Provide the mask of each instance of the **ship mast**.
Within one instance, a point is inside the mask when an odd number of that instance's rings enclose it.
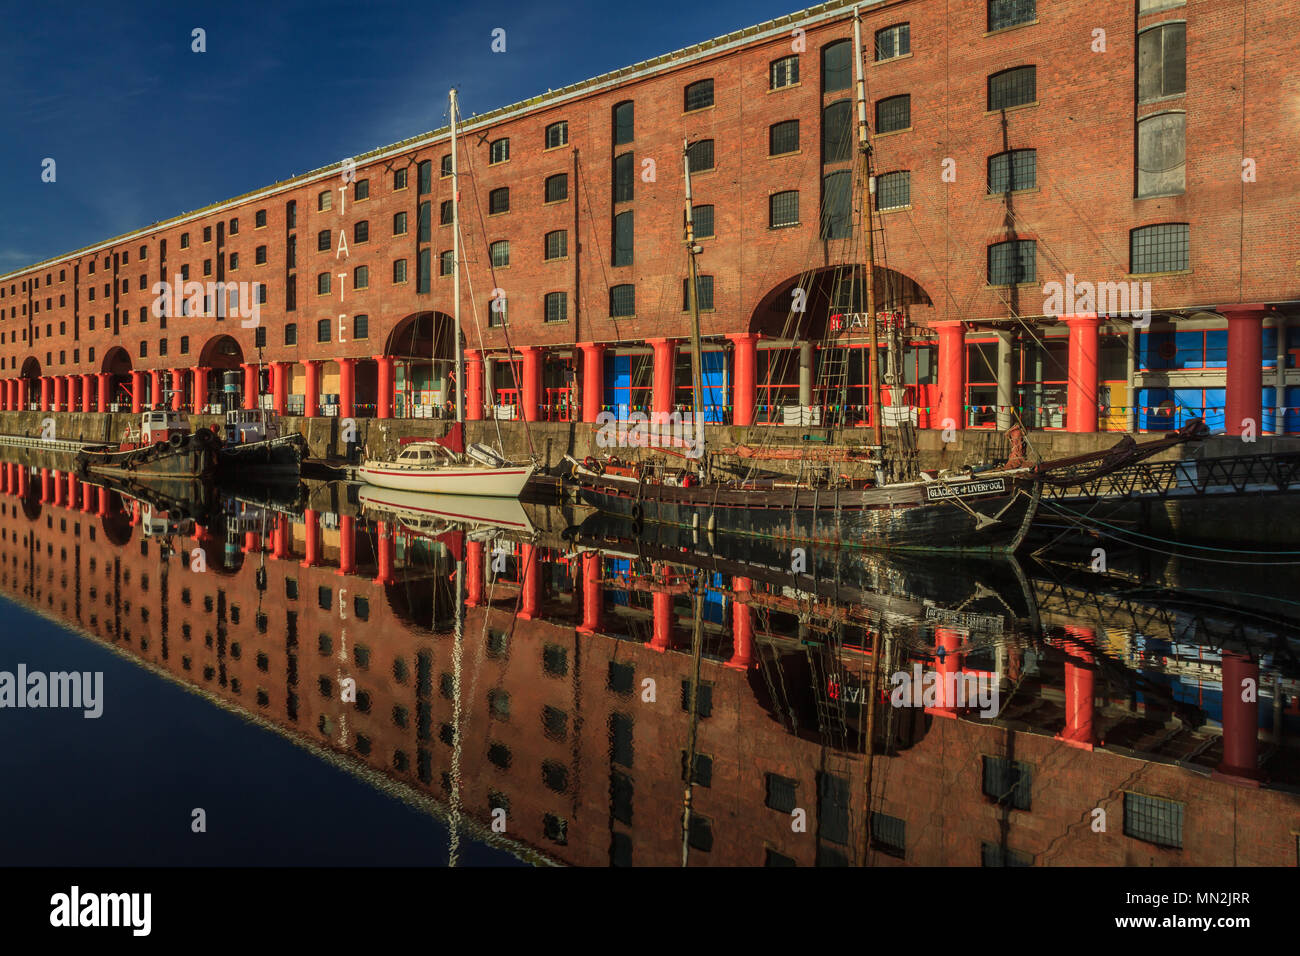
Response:
[[[874,282],[874,242],[872,212],[875,188],[874,178],[871,172],[871,138],[867,120],[860,14],[856,5],[854,11],[854,28],[855,72],[858,120],[858,144],[861,160],[861,172],[863,183],[861,192],[866,260],[865,277],[865,301],[869,341],[870,371],[870,401],[874,444],[881,447],[881,457],[883,462],[883,436],[879,376],[878,334]]]
[[[453,327],[455,364],[456,400],[455,404],[456,422],[464,423],[464,397],[466,390],[460,319],[460,239],[459,216],[459,188],[457,158],[456,120],[457,108],[457,91],[453,88],[449,92],[450,118],[452,201],[453,237]]]
[[[703,459],[703,470],[707,474],[707,458],[704,454],[704,439],[702,367],[702,355],[697,283],[698,277],[696,257],[702,250],[694,240],[690,169],[689,142],[684,141],[683,155],[685,191],[685,242],[689,259],[688,300],[691,316],[692,377],[694,431],[695,435],[694,449],[699,451]]]

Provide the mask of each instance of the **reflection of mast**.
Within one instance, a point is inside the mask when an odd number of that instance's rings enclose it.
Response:
[[[689,697],[690,715],[686,755],[682,847],[682,867],[688,864],[693,789],[698,738],[699,705],[698,697],[703,637],[703,580],[697,573],[693,599],[693,614],[692,667]]]
[[[462,750],[461,716],[462,712],[461,685],[461,665],[463,642],[463,602],[464,560],[463,555],[456,563],[453,636],[453,733],[451,767],[450,810],[448,820],[450,833],[449,866],[457,866],[459,852],[460,784],[460,770]]]

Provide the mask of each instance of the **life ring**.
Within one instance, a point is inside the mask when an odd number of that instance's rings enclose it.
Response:
[[[178,449],[185,440],[185,436],[178,432],[170,434],[168,441],[173,449]]]

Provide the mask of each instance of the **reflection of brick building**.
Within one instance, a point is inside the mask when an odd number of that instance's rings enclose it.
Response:
[[[992,426],[1016,407],[1033,428],[1166,428],[1194,412],[1235,434],[1248,416],[1261,432],[1300,430],[1300,330],[1295,323],[1297,238],[1289,148],[1298,133],[1283,64],[1297,53],[1291,5],[1232,11],[1198,3],[966,3],[863,3],[864,68],[878,184],[880,310],[904,315],[921,331],[905,380],[928,425]],[[462,316],[477,308],[485,330],[470,334],[466,394],[471,418],[491,403],[520,409],[524,418],[593,419],[601,407],[666,409],[688,403],[680,341],[687,333],[681,235],[684,140],[692,141],[694,201],[700,208],[706,374],[719,421],[782,421],[782,408],[829,404],[814,388],[815,342],[839,315],[862,315],[852,296],[835,290],[861,259],[849,197],[856,159],[851,4],[826,4],[551,92],[467,119],[460,153],[470,284],[463,284]],[[342,413],[387,417],[448,398],[448,371],[427,361],[435,349],[447,356],[450,277],[448,130],[438,130],[360,155],[351,184],[338,163],[0,277],[0,398],[4,407],[93,408],[161,401],[171,371],[184,404],[205,405],[220,391],[219,371],[237,372],[246,395],[263,388],[280,408],[314,416],[327,395]],[[258,330],[215,316],[215,301],[165,324],[149,313],[154,283],[183,274],[188,281],[262,282],[268,292]],[[1133,308],[1081,294],[1049,306],[1045,283],[1150,284],[1155,321],[1126,362],[1129,323],[1102,319]],[[862,331],[849,321],[851,409],[865,405]],[[504,290],[505,320],[488,318],[493,289]],[[796,288],[811,293],[800,318],[790,309]]]
[[[507,808],[507,837],[545,857],[574,864],[678,864],[687,728],[681,687],[691,674],[689,598],[678,579],[593,557],[516,544],[504,570],[493,576],[489,548],[465,544],[467,596],[459,665],[451,626],[453,560],[449,548],[352,517],[277,519],[267,536],[243,535],[229,548],[200,529],[195,540],[172,539],[176,548],[204,547],[209,571],[191,572],[189,559],[137,534],[119,500],[60,474],[0,466],[0,585],[5,592],[229,704],[447,807],[454,787],[461,812],[485,829],[493,806]],[[1004,861],[1043,864],[1291,864],[1300,802],[1277,789],[1232,784],[1256,738],[1230,723],[1228,754],[1213,733],[1176,728],[1148,690],[1146,710],[1134,711],[1110,677],[1092,668],[1087,629],[1074,627],[1048,641],[1001,724],[948,716],[939,705],[898,754],[874,760],[876,848],[870,862],[974,865]],[[692,864],[861,862],[863,759],[822,746],[817,733],[789,733],[789,714],[772,701],[815,696],[797,667],[768,668],[778,651],[792,662],[804,654],[794,617],[764,608],[760,593],[752,602],[710,601],[705,618],[695,812]],[[999,666],[1006,678],[1030,672],[1029,661],[1011,652]],[[340,701],[340,682],[349,676],[358,682],[356,704]],[[790,809],[807,811],[807,833],[792,832]],[[1108,811],[1105,834],[1089,829],[1095,806]],[[725,596],[762,586],[738,580],[722,587]],[[646,679],[654,681],[654,702],[643,700]]]

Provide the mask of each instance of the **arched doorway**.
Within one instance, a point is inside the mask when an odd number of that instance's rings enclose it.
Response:
[[[122,347],[116,346],[109,349],[105,354],[101,368],[101,372],[109,374],[109,408],[103,410],[110,410],[116,405],[129,411],[131,407],[132,399],[131,381],[132,365],[129,353]]]
[[[41,369],[39,361],[33,356],[26,359],[23,364],[20,377],[22,381],[20,396],[20,401],[24,410],[39,406]]]
[[[393,411],[394,417],[441,417],[455,402],[454,366],[455,362],[454,320],[442,312],[423,312],[408,316],[396,325],[386,341],[384,355],[392,359],[394,364],[393,385],[395,396]]]
[[[209,369],[206,379],[206,394],[194,396],[194,404],[198,406],[221,405],[225,409],[241,407],[244,387],[244,378],[241,369],[244,358],[242,348],[236,339],[229,335],[218,335],[208,340],[200,351],[198,366]],[[234,373],[231,384],[235,386],[234,391],[227,393],[225,383],[227,373]]]
[[[870,423],[871,364],[864,268],[856,263],[825,267],[784,280],[761,299],[751,314],[748,332],[760,335],[753,357],[755,389],[755,423],[864,425]],[[928,326],[934,312],[931,297],[911,277],[885,266],[875,266],[873,292],[882,367],[878,380],[888,382],[887,347],[892,340],[903,397],[899,404],[915,408],[929,408],[936,371],[936,352]],[[882,388],[882,403],[888,407],[892,397],[888,387]]]

